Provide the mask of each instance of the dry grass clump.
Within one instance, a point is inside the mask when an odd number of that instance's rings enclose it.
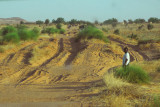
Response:
[[[160,68],[160,60],[152,60],[154,61],[150,61],[140,62],[138,63],[145,71],[149,73],[156,72],[158,68],[159,66]]]
[[[118,89],[123,87],[126,86],[130,85],[130,84],[126,82],[119,78],[115,78],[114,75],[114,73],[106,73],[104,76],[104,81],[108,89]]]
[[[155,49],[155,47],[158,51],[158,47],[160,50],[159,46],[160,48],[160,43],[148,43],[150,42],[143,44],[139,44],[139,48],[142,50]]]
[[[111,42],[109,46],[108,44],[109,51],[110,50],[114,53],[121,55],[123,55],[123,53],[122,48],[115,43],[113,42]]]
[[[143,88],[140,86],[135,85],[127,82],[119,78],[116,78],[114,75],[114,73],[106,73],[104,76],[104,80],[106,85],[107,91],[104,92],[103,95],[102,95],[106,102],[107,106],[116,107],[124,107],[141,106],[148,106],[150,104],[150,100],[151,96],[147,95],[145,92],[145,88]]]
[[[35,47],[32,51],[32,57],[31,57],[29,62],[33,65],[37,65],[42,64],[43,61],[46,60],[47,56],[48,58],[48,54],[49,56],[51,52],[50,51],[48,48],[44,48],[47,46],[47,43],[44,43],[40,44],[41,45]]]

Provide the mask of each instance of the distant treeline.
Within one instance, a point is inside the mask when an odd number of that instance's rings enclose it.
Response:
[[[102,22],[97,21],[99,20],[95,20],[95,22],[91,22],[82,20],[72,19],[69,21],[65,21],[65,19],[61,17],[60,17],[55,20],[54,18],[52,21],[48,19],[44,20],[46,21],[42,21],[40,20],[36,21],[36,24],[40,25],[45,24],[47,25],[52,24],[68,24],[72,25],[81,24],[102,24],[100,25],[107,24],[112,24],[113,26],[117,26],[115,25],[122,22],[119,22],[116,18],[112,18],[104,21]],[[123,21],[124,24],[130,24],[137,23],[135,24],[144,23],[160,23],[160,19],[155,17],[152,17],[147,20],[141,18],[133,20],[132,19],[126,20]],[[20,23],[23,24],[23,22]]]

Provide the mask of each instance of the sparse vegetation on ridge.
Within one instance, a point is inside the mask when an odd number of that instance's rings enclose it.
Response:
[[[92,39],[93,38],[103,40],[104,42],[108,42],[107,36],[106,38],[103,33],[103,32],[98,29],[97,28],[92,26],[89,26],[85,28],[81,31],[79,33],[77,37],[77,40],[82,39]]]

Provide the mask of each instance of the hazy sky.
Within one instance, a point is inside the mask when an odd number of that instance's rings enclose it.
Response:
[[[103,21],[109,18],[117,18],[120,22],[124,19],[131,19],[142,18],[147,19],[150,17],[156,17],[160,18],[160,0],[0,0],[0,18],[16,17],[20,17],[25,19],[29,21],[44,20],[48,18],[51,19],[49,20],[55,19],[58,17],[62,17],[68,20],[75,18],[80,20],[80,19],[92,21],[96,20]]]

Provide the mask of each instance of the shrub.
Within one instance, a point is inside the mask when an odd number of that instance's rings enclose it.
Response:
[[[60,29],[59,32],[60,34],[64,34],[65,32],[65,30],[64,29]]]
[[[129,37],[132,39],[134,39],[138,40],[138,35],[132,33]]]
[[[18,34],[21,40],[27,40],[31,39],[31,35],[29,31],[25,29],[22,29],[18,31]]]
[[[18,30],[27,29],[28,27],[24,25],[17,25],[17,28]]]
[[[35,27],[35,28],[32,29],[32,30],[35,34],[39,35],[40,31],[39,29]]]
[[[3,36],[9,33],[17,32],[17,29],[15,27],[11,26],[7,26],[7,27],[2,28],[1,32],[2,36]]]
[[[135,83],[148,83],[150,78],[149,79],[149,75],[140,67],[135,65],[129,65],[131,66],[123,67],[116,69],[115,75],[118,77],[122,78],[128,81],[128,82]]]
[[[3,39],[5,40],[3,41],[10,42],[17,43],[21,40],[20,39],[17,33],[15,32],[13,33],[9,33],[6,35],[5,35]]]
[[[46,30],[46,34],[47,32],[50,36],[50,34],[54,34],[59,32],[58,29],[52,28],[47,28]]]
[[[59,22],[56,26],[57,29],[61,29],[62,26]]]
[[[37,40],[37,39],[39,36],[39,29],[35,28],[33,29],[29,32],[30,36],[30,39],[33,40]]]
[[[104,36],[103,32],[96,28],[96,27],[95,27],[90,26],[86,27],[82,30],[80,31],[77,37],[77,39],[92,39],[93,38],[102,40],[106,42],[108,42],[108,39]]]
[[[37,28],[33,28],[32,30],[22,29],[21,28],[18,32],[18,34],[21,40],[36,40],[39,36],[39,29]]]
[[[52,34],[58,33],[59,34],[64,34],[65,32],[65,30],[63,29],[50,28],[45,28],[47,29],[44,29],[40,32],[44,33],[48,33],[49,35]]]
[[[155,27],[151,24],[148,24],[147,26],[148,30],[150,30],[154,28]]]
[[[114,32],[114,34],[119,35],[120,33],[119,29],[116,29]]]
[[[45,23],[47,26],[50,22],[50,20],[48,19],[47,20],[46,18]]]
[[[138,30],[140,30],[145,26],[143,25],[142,25],[138,27]]]

